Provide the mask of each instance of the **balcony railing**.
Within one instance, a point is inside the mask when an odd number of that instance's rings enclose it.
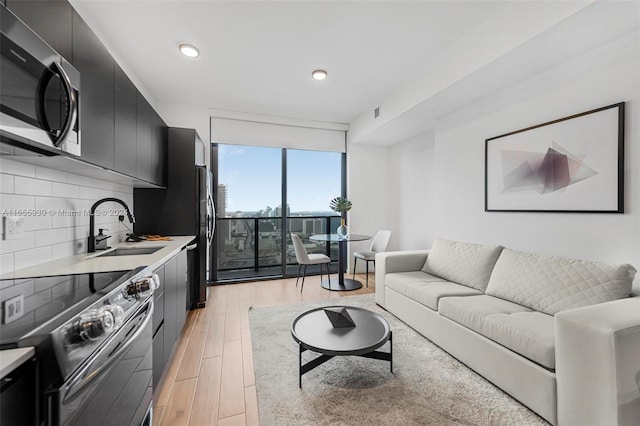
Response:
[[[216,234],[218,243],[217,252],[217,266],[218,272],[231,272],[245,270],[253,271],[248,276],[255,277],[261,275],[255,273],[264,270],[266,275],[290,275],[289,266],[297,266],[295,254],[289,233],[293,232],[299,235],[309,253],[322,253],[330,256],[332,260],[338,261],[338,246],[325,243],[312,241],[307,238],[315,234],[322,234],[335,232],[336,228],[340,225],[340,216],[289,216],[287,220],[286,233],[282,228],[282,217],[217,218]],[[286,249],[283,255],[282,237],[286,237]]]

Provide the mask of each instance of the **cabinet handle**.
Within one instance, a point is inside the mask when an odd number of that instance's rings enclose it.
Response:
[[[66,121],[62,129],[57,137],[53,138],[53,142],[56,147],[58,147],[64,143],[66,137],[70,131],[76,120],[77,110],[77,106],[76,108],[77,101],[75,92],[66,73],[61,65],[54,61],[53,67],[61,79],[69,100],[69,113]]]

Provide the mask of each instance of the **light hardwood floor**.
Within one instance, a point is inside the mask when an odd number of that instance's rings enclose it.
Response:
[[[343,292],[329,291],[321,288],[319,276],[307,277],[303,293],[295,285],[295,278],[209,287],[207,307],[190,312],[171,361],[159,388],[155,393],[153,426],[177,426],[181,425],[204,426],[259,425],[258,412],[248,314],[249,306],[260,307],[371,293],[375,290],[374,273],[369,273],[369,288],[364,287],[365,274],[356,274],[356,278],[363,283],[363,288],[355,291]]]

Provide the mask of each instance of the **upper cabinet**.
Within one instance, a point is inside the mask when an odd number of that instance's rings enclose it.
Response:
[[[6,6],[77,69],[81,75],[80,100],[80,130],[82,146],[81,160],[160,186],[165,186],[166,174],[167,126],[138,90],[91,29],[67,1],[61,0],[6,0]]]
[[[167,127],[164,122],[147,101],[142,94],[138,93],[137,102],[137,176],[147,181],[164,185],[166,181],[166,167],[158,167],[157,164],[166,164],[167,160]]]
[[[156,182],[160,183],[165,187],[167,183],[167,166],[163,167],[157,167],[158,164],[167,165],[168,159],[168,128],[166,124],[155,110],[152,109],[151,120],[152,135],[151,144],[151,151],[153,158],[152,163],[154,166],[151,172],[151,182]]]
[[[116,63],[115,68],[115,134],[114,157],[114,170],[130,176],[138,176],[137,171],[137,102],[138,92],[135,86],[120,67]]]
[[[62,56],[70,62],[72,57],[72,16],[73,10],[70,4],[66,1],[42,0],[34,0],[30,1],[22,0],[7,0],[6,7],[10,10],[54,49]]]
[[[152,177],[153,160],[151,154],[152,145],[151,140],[152,136],[151,125],[151,114],[152,108],[141,93],[138,93],[137,98],[137,175],[144,180],[151,181]]]
[[[72,63],[81,75],[80,105],[81,117],[80,121],[82,148],[82,158],[90,162],[114,170],[114,132],[115,128],[114,111],[114,60],[98,38],[74,10],[73,15],[73,49]]]

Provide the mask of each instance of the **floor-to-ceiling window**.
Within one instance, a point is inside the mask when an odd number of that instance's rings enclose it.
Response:
[[[217,164],[212,165],[217,177],[217,226],[216,230],[217,250],[217,282],[236,280],[288,276],[296,273],[297,267],[289,233],[294,232],[301,236],[309,252],[320,252],[328,254],[337,260],[337,249],[322,243],[317,244],[307,239],[312,234],[332,232],[339,224],[339,217],[329,207],[329,200],[343,194],[345,174],[343,153],[236,145],[214,144],[211,148],[216,151]]]
[[[332,233],[340,223],[340,217],[328,207],[330,200],[342,194],[343,171],[342,160],[344,154],[335,152],[327,152],[287,149],[286,154],[286,197],[289,208],[288,219],[288,231],[298,234],[309,253],[321,253],[329,255],[335,261],[338,257],[338,246],[309,240],[309,236],[316,234]],[[287,235],[287,243],[290,248],[287,258],[286,274],[291,275],[297,273],[297,266],[289,235]]]

